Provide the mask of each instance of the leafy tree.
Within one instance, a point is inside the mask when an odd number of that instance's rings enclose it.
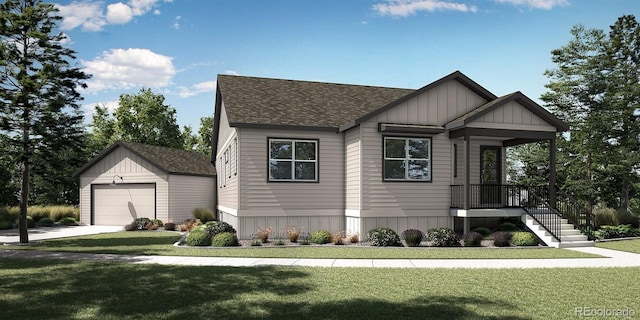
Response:
[[[193,129],[189,126],[184,126],[183,129],[182,133],[182,137],[184,141],[184,146],[182,147],[186,150],[195,150],[198,144],[198,137],[194,134],[193,133]]]
[[[214,116],[207,116],[200,119],[200,127],[198,131],[198,140],[196,148],[196,151],[200,152],[208,156],[211,156],[211,151],[213,134],[213,130],[214,122],[213,124]]]
[[[0,129],[7,133],[12,158],[18,160],[21,169],[20,212],[19,219],[20,243],[28,242],[26,213],[29,200],[29,193],[31,169],[36,154],[41,153],[46,156],[49,152],[56,151],[83,131],[82,123],[83,117],[78,103],[82,98],[76,89],[87,86],[82,81],[90,77],[71,64],[75,59],[75,52],[63,46],[64,34],[54,32],[56,25],[62,18],[56,14],[57,10],[53,4],[46,4],[39,0],[8,0],[0,5]]]
[[[176,119],[176,110],[163,102],[165,97],[161,94],[154,94],[149,88],[142,88],[138,94],[122,94],[119,98],[119,105],[112,115],[105,106],[96,106],[92,123],[94,140],[100,150],[118,140],[142,143],[181,149],[185,145],[184,138]]]

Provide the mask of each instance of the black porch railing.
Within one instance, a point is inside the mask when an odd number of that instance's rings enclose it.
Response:
[[[566,219],[591,239],[593,239],[593,214],[561,190],[557,190],[555,201],[551,197],[549,186],[492,185],[475,185],[470,185],[469,196],[469,209],[489,209],[512,208],[522,208],[535,220],[560,242],[561,240],[561,219]],[[451,208],[463,209],[465,206],[464,185],[451,185]]]

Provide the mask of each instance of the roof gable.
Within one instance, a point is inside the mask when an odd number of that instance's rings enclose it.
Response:
[[[200,153],[193,151],[170,148],[139,143],[118,141],[113,144],[74,173],[73,176],[76,177],[82,174],[116,149],[122,147],[166,173],[171,174],[205,176],[216,176],[215,170],[208,157]]]
[[[450,130],[462,127],[506,105],[511,102],[516,102],[537,116],[550,125],[556,128],[558,132],[568,131],[569,127],[567,124],[519,91],[497,98],[451,121],[445,125],[445,128]]]

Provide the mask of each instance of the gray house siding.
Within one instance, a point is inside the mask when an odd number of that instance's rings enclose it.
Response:
[[[219,201],[218,209],[221,218],[230,223],[236,223],[236,228],[241,231],[240,237],[247,238],[259,228],[271,227],[276,232],[284,232],[285,226],[301,226],[304,231],[314,231],[320,229],[335,231],[344,230],[345,189],[344,174],[345,163],[344,136],[338,133],[295,130],[276,130],[245,128],[237,128],[239,152],[238,166],[243,169],[238,171],[238,184],[234,191],[238,206],[235,208],[223,206],[227,202]],[[268,138],[301,139],[318,139],[318,182],[269,182],[268,163]],[[226,192],[224,187],[218,189],[219,194]],[[238,197],[238,190],[242,190],[242,197]]]
[[[208,208],[213,210],[215,197],[215,178],[211,177],[188,176],[182,175],[169,175],[169,204],[168,217],[175,222],[181,222],[188,218],[192,218],[193,209],[200,207]]]
[[[237,163],[239,158],[239,146],[240,142],[237,139],[237,129],[230,127],[227,119],[225,107],[223,103],[221,110],[221,120],[219,125],[218,148],[216,155],[216,168],[218,183],[218,191],[214,190],[218,195],[218,209],[224,209],[223,211],[229,213],[235,213],[234,211],[238,209],[238,201],[239,189],[238,176],[239,172]],[[228,159],[225,159],[225,151],[227,154]]]

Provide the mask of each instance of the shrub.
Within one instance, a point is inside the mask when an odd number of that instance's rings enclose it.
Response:
[[[335,245],[343,245],[343,238],[345,237],[344,232],[336,232],[338,233],[333,233],[331,237],[331,243],[333,243]]]
[[[159,227],[163,227],[164,225],[163,221],[159,219],[153,219],[152,222],[156,224]]]
[[[280,238],[276,238],[273,242],[273,245],[277,246],[281,246],[284,245],[284,241]]]
[[[285,231],[286,231],[289,241],[293,243],[297,242],[301,232],[301,228],[296,226],[294,227],[287,227]]]
[[[402,232],[401,237],[405,242],[407,246],[412,247],[414,247],[419,246],[422,241],[424,237],[424,233],[422,231],[415,229],[409,229]]]
[[[330,232],[326,230],[319,230],[312,233],[309,239],[310,243],[317,244],[323,244],[330,243],[332,239],[332,236]]]
[[[177,228],[176,227],[175,223],[171,222],[168,222],[163,224],[164,229],[169,231],[173,231]]]
[[[640,236],[640,229],[635,229],[629,224],[625,225],[613,226],[601,226],[600,229],[596,230],[594,234],[596,238],[601,239],[609,239],[618,238],[635,237]]]
[[[148,224],[152,222],[151,221],[150,219],[145,217],[140,217],[142,218],[135,218],[132,223],[133,224],[134,224],[137,226],[138,230],[142,230],[146,229]]]
[[[209,221],[204,224],[204,230],[209,233],[212,237],[214,237],[219,234],[222,233],[228,232],[229,233],[236,234],[236,230],[229,224],[225,222],[219,221]]]
[[[535,246],[539,243],[538,239],[533,233],[529,232],[514,232],[511,239],[511,243],[516,246]]]
[[[509,222],[504,222],[497,227],[497,231],[519,231],[520,229],[516,224]]]
[[[11,229],[13,228],[13,224],[11,222],[3,220],[0,220],[0,230]]]
[[[477,227],[473,229],[470,230],[472,231],[480,234],[484,236],[487,236],[491,234],[492,233],[491,230],[485,227]]]
[[[272,229],[268,227],[264,229],[263,229],[260,227],[258,227],[258,232],[257,230],[256,236],[260,239],[262,243],[267,243],[268,241],[269,235],[273,233]]]
[[[503,247],[510,246],[510,241],[512,237],[512,234],[508,232],[502,231],[496,231],[498,232],[494,232],[491,236],[493,238],[494,242],[494,246],[499,247]]]
[[[233,233],[229,232],[223,232],[215,235],[211,241],[211,245],[217,247],[239,246],[238,245],[238,240],[237,236]]]
[[[77,226],[78,224],[74,218],[70,217],[63,217],[63,218],[59,220],[59,223],[63,225],[70,226]]]
[[[206,208],[194,208],[193,211],[193,216],[195,219],[199,219],[202,223],[205,223],[209,221],[213,221],[215,220],[212,209]]]
[[[26,218],[27,224],[27,228],[34,228],[35,226],[35,222],[33,218],[34,217],[28,216]]]
[[[212,239],[211,235],[203,230],[193,230],[187,235],[186,240],[187,245],[192,246],[211,246],[212,244]]]
[[[54,221],[47,217],[43,217],[38,221],[38,225],[46,227],[50,227],[54,225]]]
[[[310,243],[309,239],[310,235],[307,233],[301,233],[298,239],[298,243],[301,245],[310,245]]]
[[[136,224],[130,223],[132,224],[128,224],[124,226],[124,230],[127,231],[134,231],[138,230],[138,226]]]
[[[152,221],[151,221],[146,225],[146,229],[150,231],[157,230],[158,228],[158,224]]]
[[[483,235],[477,232],[472,231],[463,235],[463,242],[465,247],[476,246],[480,246],[482,241]]]
[[[180,226],[180,230],[189,232],[190,231],[194,228],[199,225],[201,225],[201,221],[198,219],[192,218],[188,218],[190,219],[186,219]]]
[[[638,226],[638,217],[629,212],[625,211],[620,211],[610,208],[598,208],[593,211],[596,228],[604,225],[611,226],[616,226],[629,224],[633,226]]]
[[[431,246],[440,247],[457,247],[461,246],[460,241],[460,237],[452,230],[448,228],[434,228],[436,229],[431,229],[426,232],[425,236],[426,240],[431,242]]]
[[[393,230],[389,228],[377,228],[369,231],[367,235],[367,239],[371,244],[373,246],[396,246],[401,245],[400,239],[397,233]]]

